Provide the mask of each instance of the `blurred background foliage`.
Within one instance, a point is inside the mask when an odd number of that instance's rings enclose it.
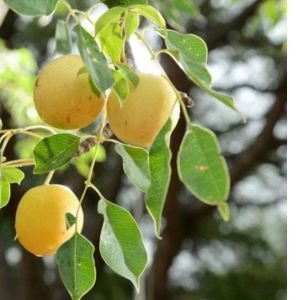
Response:
[[[222,222],[214,209],[201,204],[183,188],[174,169],[165,209],[163,239],[156,241],[149,217],[145,213],[141,194],[128,181],[123,174],[121,161],[111,145],[105,145],[100,151],[93,181],[103,192],[107,199],[121,203],[132,211],[141,226],[151,261],[143,280],[141,295],[135,295],[130,283],[121,278],[106,267],[96,250],[97,272],[97,282],[95,288],[84,298],[94,300],[235,300],[286,300],[286,18],[287,2],[282,0],[154,0],[150,2],[162,11],[170,28],[199,35],[206,40],[209,50],[209,67],[212,73],[215,87],[235,96],[238,108],[247,116],[248,123],[243,125],[237,115],[197,89],[167,57],[162,57],[162,63],[178,89],[189,94],[195,102],[190,112],[195,122],[211,128],[217,133],[230,168],[232,183],[232,191],[229,202],[232,214],[230,223]],[[55,22],[66,14],[60,6],[55,15],[38,18],[19,16],[9,10],[0,0],[0,111],[3,128],[21,127],[41,122],[33,106],[32,89],[38,68],[55,55]],[[21,186],[13,186],[11,204],[0,211],[0,300],[69,299],[58,277],[53,257],[38,259],[27,253],[14,240],[14,218],[17,203],[24,192],[30,187],[42,183],[44,178],[32,174],[32,169],[26,167],[26,177]],[[90,154],[85,154],[76,162],[58,172],[52,181],[70,186],[78,195],[82,189]],[[97,246],[102,219],[96,211],[97,199],[92,191],[87,196],[84,206],[86,213],[85,235]],[[17,136],[7,148],[7,158],[13,159],[19,156],[30,157],[34,141]],[[186,125],[181,119],[172,138],[172,151],[176,153]],[[86,9],[98,1],[85,1],[71,0],[72,7]],[[151,38],[153,45],[160,45],[161,41]],[[133,55],[136,49],[132,47]]]

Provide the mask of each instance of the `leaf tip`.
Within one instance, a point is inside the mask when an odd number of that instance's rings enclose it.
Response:
[[[104,215],[105,213],[106,205],[105,201],[107,201],[103,198],[101,198],[98,203],[97,209],[98,213]]]
[[[223,202],[218,205],[218,211],[223,220],[223,221],[228,222],[229,222],[230,218],[230,210],[229,206],[227,202]]]

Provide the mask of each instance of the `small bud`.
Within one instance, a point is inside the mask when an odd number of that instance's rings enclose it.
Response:
[[[180,94],[185,105],[185,106],[189,108],[193,106],[194,104],[194,100],[193,102],[192,98],[189,97],[188,94],[181,92],[180,93]]]

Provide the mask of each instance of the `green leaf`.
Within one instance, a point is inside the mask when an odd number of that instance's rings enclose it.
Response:
[[[110,22],[104,29],[99,32],[97,36],[101,45],[101,47],[104,53],[111,58],[112,62],[116,64],[120,62],[120,57],[122,52],[123,46],[122,29],[120,25],[119,24],[119,20],[115,20],[117,21]]]
[[[97,97],[100,97],[101,95],[101,93],[98,88],[97,88],[92,80],[90,74],[88,77],[89,84],[92,91]]]
[[[210,86],[212,81],[211,75],[210,74],[206,66],[203,64],[191,61],[192,60],[187,60],[182,60],[181,63],[183,69],[187,74],[191,80],[199,86],[205,84],[206,86]]]
[[[0,185],[0,208],[1,208],[7,205],[9,201],[10,197],[10,186],[9,182],[1,180]]]
[[[96,273],[95,264],[93,256],[94,252],[94,247],[90,241],[89,241],[83,236],[77,233],[73,237],[61,246],[58,250],[56,254],[56,261],[59,270],[60,276],[64,285],[73,299],[78,300],[90,290],[94,286],[96,277]]]
[[[20,170],[17,168],[9,166],[2,166],[2,180],[12,184],[13,183],[15,183],[20,184],[24,178],[24,173]]]
[[[75,31],[77,34],[77,39],[79,51],[88,71],[93,82],[98,91],[103,95],[107,89],[108,89],[113,85],[114,81],[112,73],[112,70],[108,67],[106,59],[103,53],[99,50],[98,46],[93,38],[84,28],[79,25],[75,26]]]
[[[120,6],[124,6],[124,7],[136,4],[146,4],[149,2],[146,0],[104,0],[104,2],[109,8],[111,7]]]
[[[207,62],[208,50],[205,41],[199,37],[193,34],[184,34],[171,30],[167,30],[165,38],[166,38],[166,42],[168,49],[174,50],[178,51],[180,56],[185,60],[189,60],[198,63],[206,64]]]
[[[39,174],[46,173],[50,171],[58,168],[64,165],[72,159],[78,148],[80,143],[80,138],[75,135],[67,133],[60,134],[56,134],[45,138],[38,143],[34,149],[33,152],[35,162],[35,166],[34,173]]]
[[[218,205],[218,210],[222,218],[225,222],[228,222],[230,219],[230,210],[229,206],[227,202],[223,202]]]
[[[136,222],[129,212],[123,208],[104,199],[100,199],[98,210],[104,217],[104,221],[101,232],[100,239],[100,252],[103,259],[108,266],[115,272],[131,281],[134,285],[137,291],[139,290],[139,285],[140,277],[146,268],[147,262],[147,255],[139,228]]]
[[[113,90],[116,95],[121,106],[123,105],[127,98],[129,93],[129,88],[127,80],[124,79],[122,75],[119,71],[115,71],[114,73],[115,83],[113,87]]]
[[[56,51],[65,54],[71,53],[72,48],[72,44],[70,32],[68,25],[65,21],[61,20],[58,20],[56,24],[55,38],[56,42]]]
[[[128,40],[133,33],[139,28],[140,20],[140,16],[134,12],[128,12],[126,15],[125,19],[124,23],[125,21],[124,29],[125,27],[126,40]]]
[[[149,157],[150,173],[151,183],[149,187],[145,196],[146,206],[149,213],[153,219],[155,226],[155,231],[158,238],[160,234],[161,221],[163,209],[170,181],[171,173],[170,160],[171,162],[171,152],[169,147],[170,141],[170,136],[173,128],[171,119],[169,119],[160,132],[156,138],[153,144],[149,150]]]
[[[184,34],[171,30],[167,30],[165,35],[166,43],[168,49],[167,53],[176,61],[181,68],[188,76],[192,81],[204,91],[210,95],[217,99],[230,108],[238,112],[241,116],[244,121],[245,119],[238,110],[235,105],[234,101],[232,97],[221,93],[216,91],[210,87],[212,79],[210,74],[206,66],[207,56],[207,48],[205,42],[199,37],[192,34]]]
[[[194,81],[194,78],[201,80],[207,83],[207,84],[211,84],[211,76],[209,72],[206,67],[207,57],[207,48],[205,42],[199,37],[195,35],[191,34],[184,34],[171,30],[167,30],[166,37],[166,44],[168,48],[169,52],[168,52],[179,65],[188,76]]]
[[[112,22],[118,22],[122,14],[122,13],[126,11],[126,8],[117,6],[112,8],[107,11],[102,15],[100,17],[97,21],[95,26],[95,30],[96,34],[103,30]]]
[[[33,16],[38,16],[47,15],[53,12],[55,8],[58,1],[59,0],[49,0],[45,1],[37,0],[4,0],[5,3],[12,9],[18,13],[21,14]]]
[[[230,179],[228,169],[224,158],[220,152],[220,147],[217,139],[213,132],[205,128],[195,125],[191,125],[184,137],[178,154],[178,159],[177,163],[179,176],[181,180],[190,191],[195,196],[200,200],[208,204],[217,205],[227,200],[229,194],[230,184]]]
[[[72,227],[76,222],[76,217],[72,214],[68,212],[68,213],[65,214],[66,222],[66,228],[68,229]]]
[[[77,74],[77,77],[83,74],[87,74],[88,71],[87,70],[85,66],[84,66],[81,68],[80,69]]]
[[[143,148],[123,144],[119,144],[115,146],[116,152],[122,157],[123,163],[123,168],[125,173],[132,183],[139,189],[144,192],[147,191],[150,185],[150,177],[149,160],[149,156],[147,151]]]
[[[196,5],[192,0],[172,0],[172,3],[175,7],[180,13],[184,13],[188,14],[192,16],[197,16],[199,13],[199,9]]]
[[[119,71],[122,75],[127,81],[135,86],[137,86],[139,82],[139,77],[134,70],[131,69],[128,65],[124,64],[120,64],[118,65]]]
[[[136,4],[138,5],[132,5],[130,8],[134,11],[138,12],[138,13],[157,25],[162,28],[166,28],[166,24],[164,19],[158,10],[153,7],[154,6],[146,5],[142,5]]]
[[[20,184],[21,182],[24,178],[24,173],[20,170],[14,167],[10,166],[4,166],[0,164],[0,208],[1,208],[7,205],[9,201],[10,197],[10,184],[16,183]]]

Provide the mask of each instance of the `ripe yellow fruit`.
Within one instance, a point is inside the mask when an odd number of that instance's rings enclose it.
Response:
[[[140,79],[139,84],[135,87],[131,85],[128,97],[123,106],[120,106],[117,96],[112,91],[108,99],[107,106],[107,115],[110,126],[115,135],[122,141],[136,146],[147,147],[151,146],[155,138],[170,116],[174,107],[176,106],[176,94],[167,79],[159,75],[141,73],[138,74]]]
[[[34,89],[34,102],[39,115],[44,122],[54,127],[62,129],[76,129],[84,127],[92,123],[99,114],[103,107],[104,103],[103,98],[95,95],[90,87],[87,73],[78,75],[78,72],[84,65],[79,55],[65,55],[51,62],[43,67],[36,81]]]
[[[54,255],[59,247],[66,241],[72,237],[75,232],[75,224],[68,229],[66,225],[66,213],[70,213],[75,216],[79,205],[79,201],[73,192],[67,187],[60,185],[42,185],[29,189],[24,195],[18,205],[15,222],[16,236],[22,246],[31,253],[38,256]],[[77,223],[77,231],[81,232],[83,225],[83,212],[80,206]]]

